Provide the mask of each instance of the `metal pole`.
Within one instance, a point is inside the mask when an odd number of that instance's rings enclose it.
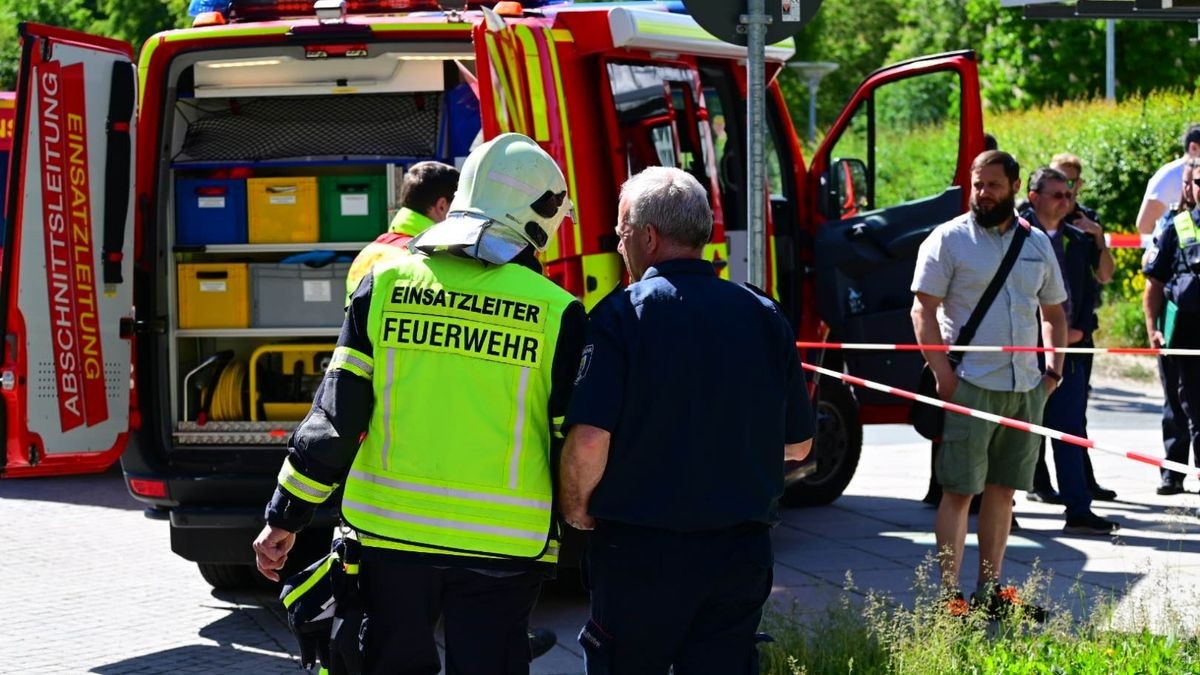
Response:
[[[764,176],[765,160],[764,156],[765,98],[765,44],[767,25],[772,18],[765,13],[765,0],[747,0],[747,14],[741,17],[741,23],[745,25],[748,33],[747,75],[748,85],[747,110],[747,136],[749,140],[748,179],[746,198],[748,208],[747,255],[748,282],[760,288],[765,288],[765,259]]]
[[[808,142],[813,143],[816,138],[816,126],[817,98],[819,83],[819,78],[812,78],[808,79],[809,99],[808,124]]]
[[[1108,19],[1106,22],[1106,69],[1105,92],[1106,99],[1111,101],[1116,99],[1115,92],[1116,88],[1115,79],[1116,51],[1115,53],[1115,19]]]

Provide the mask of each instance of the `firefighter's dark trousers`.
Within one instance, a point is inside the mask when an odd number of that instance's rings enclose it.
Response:
[[[584,569],[591,595],[591,618],[580,634],[588,675],[666,675],[673,664],[675,675],[746,675],[759,673],[755,640],[764,604],[771,590],[773,558],[767,526],[751,525],[727,530],[699,533],[681,533],[601,523],[591,535]]]
[[[443,618],[447,675],[528,675],[530,664],[528,621],[546,574],[542,572],[525,572],[515,576],[490,576],[463,568],[441,568],[418,562],[409,562],[392,552],[364,547],[360,586],[366,609],[364,672],[368,675],[435,675],[441,670],[434,634],[439,618]]]

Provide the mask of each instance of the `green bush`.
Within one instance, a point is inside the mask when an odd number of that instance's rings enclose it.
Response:
[[[1102,100],[1073,102],[987,116],[985,126],[997,138],[1001,148],[1013,154],[1021,164],[1023,180],[1059,152],[1070,152],[1082,158],[1086,183],[1079,200],[1099,212],[1101,220],[1110,232],[1133,232],[1147,181],[1161,165],[1181,155],[1180,139],[1187,124],[1199,120],[1200,92],[1160,92],[1115,103]],[[940,191],[946,184],[945,162],[936,160],[957,153],[958,136],[942,126],[932,125],[913,129],[905,138],[878,147],[877,203],[893,204]],[[1146,346],[1140,298],[1145,284],[1140,271],[1141,249],[1115,249],[1116,270],[1113,281],[1105,289],[1105,303],[1100,310],[1102,331],[1099,337],[1103,346]]]

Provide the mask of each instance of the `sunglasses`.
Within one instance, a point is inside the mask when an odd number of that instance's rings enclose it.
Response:
[[[1069,189],[1073,190],[1082,186],[1085,182],[1083,178],[1079,178],[1075,179],[1067,179],[1067,185]]]
[[[1200,178],[1193,178],[1192,181],[1192,183],[1198,186],[1200,186]]]
[[[1038,192],[1052,199],[1068,199],[1072,197],[1072,193],[1069,191],[1063,191],[1059,192]]]

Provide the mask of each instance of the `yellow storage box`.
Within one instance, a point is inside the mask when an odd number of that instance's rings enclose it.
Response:
[[[250,314],[249,274],[247,263],[180,263],[177,267],[179,304],[179,328],[245,328],[249,326]]]
[[[248,242],[253,243],[315,243],[319,238],[318,184],[316,177],[280,177],[276,178],[251,178],[246,180],[248,207]]]

